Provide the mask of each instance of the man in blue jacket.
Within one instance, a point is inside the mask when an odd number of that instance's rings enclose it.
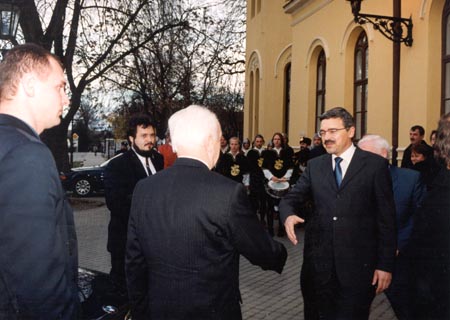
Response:
[[[389,300],[398,319],[411,319],[409,312],[408,294],[408,261],[403,254],[403,250],[408,242],[412,231],[413,223],[413,216],[422,201],[425,189],[424,185],[420,182],[420,173],[416,171],[408,169],[389,166],[393,184],[394,199],[396,208],[397,236],[397,255],[391,284],[387,291],[385,292]],[[388,142],[380,136],[376,135],[366,135],[358,142],[358,146],[362,149],[379,155],[387,159],[389,154],[390,147]]]
[[[0,241],[0,319],[76,319],[78,310],[77,275],[77,243],[72,210],[66,200],[52,155],[49,150],[39,139],[39,134],[44,130],[59,124],[63,108],[69,101],[65,91],[66,83],[62,67],[57,58],[41,47],[30,43],[12,48],[0,64]]]

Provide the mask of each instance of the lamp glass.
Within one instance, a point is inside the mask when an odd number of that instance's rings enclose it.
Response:
[[[18,27],[19,19],[19,8],[10,1],[0,1],[0,17],[1,21],[0,32],[0,38],[5,39],[15,39]]]

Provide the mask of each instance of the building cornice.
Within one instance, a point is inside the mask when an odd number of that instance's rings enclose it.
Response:
[[[293,10],[286,10],[285,8],[285,13],[290,13],[293,17],[295,14],[295,19],[292,21],[291,26],[294,26],[308,18],[324,8],[326,6],[330,4],[334,0],[291,0],[290,4],[295,7],[290,8]],[[310,4],[315,4],[308,7],[311,7],[306,10],[306,6]]]
[[[286,2],[284,6],[283,6],[285,13],[292,14],[293,14],[307,5],[314,0],[286,0]]]

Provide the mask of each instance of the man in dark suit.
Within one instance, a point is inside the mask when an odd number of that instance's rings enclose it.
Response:
[[[78,311],[78,293],[77,282],[78,268],[77,243],[72,210],[65,197],[53,157],[49,150],[40,140],[39,134],[46,129],[59,124],[64,105],[69,105],[69,100],[65,92],[66,83],[62,67],[57,57],[37,45],[27,44],[18,46],[10,50],[0,65],[0,236],[0,319],[76,319]]]
[[[126,267],[128,291],[131,302],[133,319],[219,319],[228,320],[241,319],[239,283],[239,258],[241,254],[254,264],[281,273],[287,256],[284,246],[271,239],[260,224],[247,196],[244,185],[210,171],[219,157],[221,128],[216,116],[205,107],[191,106],[174,114],[169,120],[169,126],[172,137],[172,146],[179,156],[173,166],[154,176],[139,182],[134,193],[128,233]]]
[[[129,121],[127,134],[131,146],[130,150],[114,158],[109,162],[105,172],[105,196],[107,206],[111,213],[110,222],[108,228],[108,239],[107,248],[111,255],[111,267],[110,276],[111,280],[116,286],[119,291],[126,292],[125,269],[124,265],[125,261],[125,250],[127,235],[127,229],[133,191],[138,181],[163,169],[164,165],[163,157],[154,148],[156,140],[156,133],[155,126],[147,115],[134,115]]]
[[[325,112],[321,117],[321,135],[328,154],[310,160],[306,169],[293,189],[283,199],[280,204],[280,211],[289,239],[296,245],[297,240],[294,228],[296,224],[305,222],[304,264],[302,268],[301,283],[304,300],[306,319],[368,319],[370,305],[376,293],[384,291],[390,284],[396,250],[395,209],[391,180],[386,159],[355,147],[352,142],[355,132],[353,117],[343,108],[337,107]],[[311,198],[315,207],[308,216],[298,217],[299,209]]]
[[[420,173],[416,171],[408,169],[391,166],[389,168],[393,183],[393,188],[396,211],[397,233],[397,253],[393,275],[392,282],[386,293],[387,296],[398,319],[411,319],[409,297],[409,286],[408,282],[409,266],[409,262],[403,252],[409,240],[412,231],[414,214],[421,204],[425,191],[425,185],[421,183]],[[389,157],[390,146],[386,140],[380,136],[376,135],[365,135],[358,143],[358,147],[366,151],[372,152],[388,159]]]

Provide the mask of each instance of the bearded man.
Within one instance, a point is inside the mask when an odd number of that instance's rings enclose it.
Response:
[[[127,134],[131,147],[128,151],[116,157],[109,162],[105,172],[105,196],[107,206],[111,213],[110,222],[108,228],[108,239],[107,248],[111,255],[111,266],[110,277],[117,290],[126,295],[125,267],[124,267],[128,220],[131,206],[131,199],[134,188],[138,181],[163,169],[164,165],[164,160],[162,155],[157,152],[154,148],[156,144],[156,131],[155,126],[147,115],[136,115],[131,118],[128,125],[128,130]]]

